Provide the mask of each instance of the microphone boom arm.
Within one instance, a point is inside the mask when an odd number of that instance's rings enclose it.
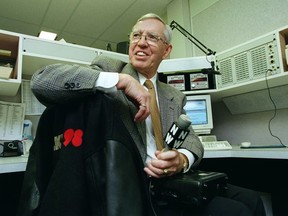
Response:
[[[208,56],[209,55],[214,55],[217,53],[208,48],[196,38],[175,21],[173,20],[170,24],[171,29],[174,30],[175,27],[183,36],[184,36],[191,42],[196,46]],[[202,69],[202,73],[205,74],[212,74],[221,75],[221,74],[218,70],[217,72],[217,67],[216,65],[216,70],[213,68],[215,68],[215,64],[213,60],[211,63],[211,69]]]
[[[214,55],[217,53],[208,48],[196,38],[175,21],[173,20],[170,24],[171,29],[174,30],[174,28],[175,28],[184,36],[196,46],[207,55]]]

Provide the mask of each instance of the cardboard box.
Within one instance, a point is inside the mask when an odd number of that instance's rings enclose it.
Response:
[[[0,66],[0,78],[3,79],[9,79],[12,73],[13,69],[14,68]]]

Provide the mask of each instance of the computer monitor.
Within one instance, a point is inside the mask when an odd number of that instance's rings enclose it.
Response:
[[[211,100],[210,95],[187,95],[187,102],[184,108],[185,112],[186,110],[186,116],[187,114],[190,118],[192,122],[192,126],[196,134],[200,135],[205,134],[210,134],[212,129],[213,129],[213,120],[212,115]]]

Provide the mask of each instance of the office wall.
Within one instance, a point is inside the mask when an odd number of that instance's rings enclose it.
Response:
[[[219,0],[215,2],[215,0],[207,0],[203,2],[211,2],[210,6],[208,4],[201,6],[205,9],[200,12],[196,13],[195,12],[191,13],[192,29],[193,34],[207,46],[213,50],[220,52],[232,47],[250,40],[284,26],[288,25],[288,1],[286,0],[240,0]],[[194,11],[193,8],[197,8],[198,1],[193,0],[189,0],[190,6],[190,11]],[[195,55],[203,55],[200,50],[195,49]]]
[[[212,133],[216,135],[219,140],[227,140],[233,145],[238,145],[244,141],[248,141],[252,144],[259,145],[263,145],[280,144],[279,140],[271,136],[268,128],[270,119],[274,116],[274,110],[260,112],[232,115],[223,102],[213,103],[213,110],[214,128]],[[287,108],[283,109],[277,109],[276,113],[276,117],[271,121],[271,130],[273,134],[281,139],[283,144],[288,146],[288,136],[287,134],[288,128],[287,124],[288,120],[288,109]]]
[[[288,25],[288,0],[213,0],[175,0],[169,6],[167,10],[168,21],[175,19],[181,25],[209,48],[217,52],[220,52],[265,34],[281,27]],[[255,144],[267,144],[279,143],[279,141],[271,136],[268,129],[268,123],[274,113],[274,110],[258,111],[247,113],[231,114],[223,101],[213,103],[214,130],[212,132],[220,139],[228,140],[233,144],[238,144],[244,141],[250,141]],[[271,125],[272,132],[280,138],[284,144],[288,145],[288,134],[287,136],[288,127],[285,122],[288,120],[288,109],[283,107],[277,110],[277,114]],[[184,36],[173,32],[173,46],[182,48],[171,52],[171,58],[178,58],[194,56],[203,56],[204,54],[197,48],[193,47],[190,55],[185,55],[187,54],[179,44],[182,41],[176,37],[182,37]],[[189,4],[190,26],[184,21],[187,13],[180,13],[181,5]],[[251,99],[257,101],[258,97]],[[265,93],[260,93],[263,98]],[[191,47],[191,44],[183,47]],[[252,97],[248,93],[246,97]]]
[[[191,22],[189,8],[189,0],[174,0],[174,1],[170,3],[167,9],[167,23],[170,24],[173,20],[180,24],[183,27],[189,32],[191,31]],[[184,37],[180,32],[175,29],[173,31],[172,40],[173,48],[169,58],[180,58],[190,56],[192,56],[192,49],[191,42]]]
[[[173,20],[177,21],[178,23],[209,48],[216,52],[220,52],[232,47],[250,40],[284,26],[288,25],[288,0],[282,0],[225,0],[175,0],[167,7],[167,19],[169,24]],[[197,48],[187,39],[176,30],[173,30],[173,42],[174,48],[170,56],[172,58],[179,58],[203,55],[202,51]]]
[[[240,1],[236,0],[220,0],[216,2],[211,0],[212,4],[200,12],[191,15],[193,34],[213,50],[220,52],[232,47],[250,40],[284,26],[288,25],[288,0],[244,0]],[[274,116],[274,110],[262,111],[232,115],[223,102],[213,103],[213,110],[214,124],[215,128],[213,132],[220,139],[228,140],[233,144],[238,144],[244,141],[250,141],[254,144],[262,144],[266,145],[280,143],[277,139],[271,136],[268,127],[269,120]],[[287,127],[286,123],[288,119],[288,108],[278,109],[275,116],[271,123],[271,129],[274,135],[278,136],[284,144],[288,145]],[[203,55],[200,50],[194,49],[194,56]],[[190,8],[197,2],[190,0]],[[252,98],[255,102],[260,104],[259,98]],[[265,91],[261,94],[265,97]],[[249,94],[245,96],[249,97]]]

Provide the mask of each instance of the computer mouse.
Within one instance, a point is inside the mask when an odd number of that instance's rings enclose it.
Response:
[[[241,147],[247,148],[251,146],[251,142],[241,142]]]

